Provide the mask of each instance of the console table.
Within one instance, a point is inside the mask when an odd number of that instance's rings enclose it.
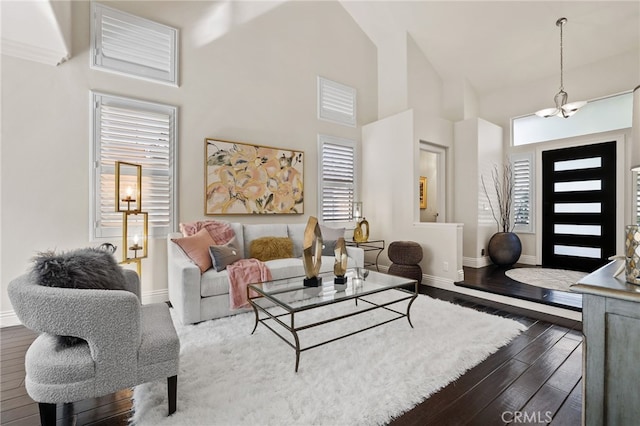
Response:
[[[626,282],[623,274],[614,279],[613,274],[622,261],[614,261],[593,272],[571,287],[572,290],[583,294],[583,324],[584,346],[583,385],[583,425],[609,425],[613,426],[630,425],[637,425],[640,418],[639,390],[640,372],[638,365],[640,361],[640,287]]]
[[[375,262],[367,262],[365,259],[364,267],[371,266],[375,266],[377,271],[379,272],[378,259],[385,247],[385,240],[369,240],[365,242],[345,241],[345,245],[362,248],[364,252],[373,251],[377,251]]]

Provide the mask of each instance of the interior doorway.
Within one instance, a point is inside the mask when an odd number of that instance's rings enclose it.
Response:
[[[597,144],[552,150],[542,152],[543,215],[542,228],[542,265],[546,267],[570,269],[590,272],[607,263],[607,258],[615,253],[616,233],[616,141]]]
[[[419,214],[420,222],[446,222],[446,148],[432,143],[421,141],[420,146],[420,153],[419,166],[421,195],[420,212]]]

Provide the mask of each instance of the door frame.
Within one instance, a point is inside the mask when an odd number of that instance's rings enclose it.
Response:
[[[607,133],[596,135],[591,135],[553,141],[546,143],[541,143],[535,150],[535,163],[536,177],[535,175],[536,188],[542,188],[542,152],[544,151],[616,141],[616,206],[623,206],[616,209],[616,229],[621,231],[616,233],[616,254],[624,254],[624,236],[622,231],[624,228],[625,211],[627,204],[625,201],[625,160],[625,134],[617,132],[612,134]],[[536,265],[542,265],[542,208],[543,210],[542,190],[537,190],[535,196],[536,202],[535,211],[536,217],[535,224],[536,246]]]
[[[432,153],[437,155],[437,168],[438,184],[437,189],[438,193],[437,198],[437,205],[438,215],[435,223],[442,223],[446,222],[446,210],[448,195],[446,191],[447,185],[447,165],[448,149],[444,146],[422,140],[420,140],[418,152],[423,151]],[[418,208],[418,213],[417,222],[420,222],[420,212]]]

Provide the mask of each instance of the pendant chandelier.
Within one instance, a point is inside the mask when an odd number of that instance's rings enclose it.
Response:
[[[582,107],[588,103],[583,101],[568,103],[568,94],[564,91],[563,82],[563,27],[567,20],[565,17],[557,19],[556,24],[560,29],[560,91],[554,96],[555,108],[547,108],[536,112],[535,114],[540,117],[547,118],[555,116],[567,118],[573,115]]]

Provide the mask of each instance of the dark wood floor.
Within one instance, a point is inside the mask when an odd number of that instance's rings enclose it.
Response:
[[[392,425],[500,425],[510,423],[516,414],[529,421],[517,424],[546,424],[550,419],[552,425],[579,425],[581,417],[581,400],[582,344],[581,323],[446,291],[422,286],[421,292],[471,308],[511,318],[528,326],[526,331],[461,377],[394,421]],[[39,421],[37,405],[27,395],[24,386],[24,355],[35,334],[21,326],[0,329],[1,353],[0,425],[38,425]],[[104,397],[58,406],[58,425],[126,425],[131,415],[131,390],[125,390]]]
[[[530,268],[534,266],[517,264],[509,267],[503,267],[495,265],[491,265],[481,268],[472,268],[464,267],[464,281],[454,283],[459,286],[512,297],[576,311],[582,311],[582,294],[574,293],[543,288],[522,283],[514,280],[505,275],[506,271],[513,268],[518,268],[525,267]]]

